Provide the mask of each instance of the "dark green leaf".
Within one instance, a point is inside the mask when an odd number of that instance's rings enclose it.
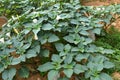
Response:
[[[18,70],[18,74],[23,78],[28,78],[29,76],[29,69],[27,67],[23,67]]]
[[[41,50],[40,56],[41,55],[45,57],[49,57],[50,52],[48,51],[50,50],[44,49],[46,50]]]
[[[59,40],[59,37],[54,34],[53,34],[48,38],[48,42],[54,42]]]

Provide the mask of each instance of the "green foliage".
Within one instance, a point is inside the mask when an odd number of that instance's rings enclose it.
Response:
[[[108,34],[107,32],[104,32],[105,35],[101,36],[99,36],[95,43],[97,46],[101,46],[105,48],[112,49],[115,51],[114,54],[111,54],[107,56],[111,59],[110,60],[115,64],[115,68],[111,71],[115,71],[118,70],[119,71],[120,70],[119,66],[120,58],[119,59],[120,55],[120,45],[119,47],[120,43],[120,32],[116,29],[113,27],[112,27],[108,30]]]
[[[23,66],[22,68],[18,70],[18,74],[22,77],[24,78],[28,78],[29,74],[29,69],[28,68]]]
[[[4,72],[2,74],[2,79],[5,80],[12,80],[16,73],[16,69],[14,68],[9,68],[11,69],[4,70]]]
[[[113,5],[106,7],[87,7],[80,5],[80,4],[79,0],[75,0],[65,1],[60,0],[56,1],[52,0],[47,0],[49,1],[41,1],[41,4],[36,6],[34,4],[30,4],[30,5],[35,8],[30,8],[26,9],[26,11],[21,12],[21,14],[16,17],[11,18],[8,22],[2,29],[3,33],[0,35],[1,38],[4,38],[4,42],[0,42],[0,72],[3,74],[1,75],[10,74],[5,71],[12,73],[14,72],[14,76],[13,74],[9,77],[3,76],[3,79],[9,78],[11,79],[15,76],[16,70],[16,69],[11,71],[11,69],[12,65],[16,65],[26,61],[27,60],[34,57],[40,57],[41,59],[45,59],[45,57],[49,58],[48,61],[44,60],[42,61],[46,61],[41,65],[39,65],[37,69],[41,72],[47,72],[48,74],[48,80],[58,79],[61,72],[62,72],[67,76],[65,77],[71,78],[73,74],[78,74],[76,75],[84,74],[83,78],[93,80],[102,80],[107,79],[112,80],[110,76],[106,74],[106,73],[102,70],[111,68],[114,66],[105,55],[110,54],[112,54],[113,51],[110,49],[105,49],[101,47],[97,47],[93,42],[95,41],[90,37],[89,29],[93,34],[100,35],[102,27],[105,26],[100,22],[107,24],[109,24],[111,19],[112,19],[112,14],[110,13],[117,13],[120,11],[117,9],[119,5]],[[28,77],[30,71],[26,68],[22,68],[19,72],[22,74],[24,69],[27,71],[23,73],[25,74],[25,76],[21,75],[22,77]],[[10,33],[10,36],[6,35],[6,34]],[[26,0],[29,2],[32,0]],[[89,13],[89,16],[85,15]],[[40,3],[40,1],[37,2]],[[113,10],[116,9],[115,11]],[[16,12],[15,15],[17,14]]]

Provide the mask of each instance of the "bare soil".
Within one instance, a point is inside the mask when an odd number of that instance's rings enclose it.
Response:
[[[106,5],[115,4],[113,3],[118,4],[120,3],[120,0],[83,0],[82,3],[83,5],[88,6],[99,6]]]

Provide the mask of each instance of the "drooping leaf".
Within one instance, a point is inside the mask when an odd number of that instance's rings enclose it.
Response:
[[[59,74],[58,71],[54,70],[52,70],[48,72],[48,80],[57,80],[59,78]]]
[[[107,69],[114,67],[114,64],[112,62],[106,61],[104,63],[104,68],[108,68]]]
[[[43,31],[44,30],[50,30],[54,28],[54,26],[49,23],[45,24],[42,26]]]
[[[79,64],[76,64],[74,68],[74,72],[77,74],[85,72],[87,69],[87,67]]]
[[[11,68],[6,70],[2,73],[2,79],[5,80],[13,80],[13,76],[14,77],[16,73],[16,69],[15,68]]]
[[[4,72],[4,65],[2,64],[0,64],[0,74],[3,70]]]
[[[53,62],[57,62],[60,63],[61,61],[61,59],[59,55],[54,54],[53,53],[51,61],[52,60]]]
[[[59,37],[54,34],[53,34],[48,38],[48,42],[54,42],[59,40]]]
[[[94,77],[90,77],[90,80],[101,80],[99,76],[98,75]]]
[[[81,54],[78,54],[75,58],[76,61],[81,61],[83,59],[88,59],[89,55],[90,54],[86,54],[85,53]]]
[[[84,30],[83,30],[79,32],[81,33],[80,34],[87,36],[90,34],[86,31]]]
[[[101,31],[101,28],[95,28],[92,32],[96,34],[100,35]]]
[[[65,46],[61,43],[56,43],[55,46],[58,52],[59,51],[63,51],[64,47]]]
[[[69,79],[71,77],[73,73],[73,69],[66,69],[62,71],[64,72],[64,73]]]
[[[27,54],[26,52],[26,57],[29,58],[36,57],[37,55],[35,51],[33,50],[28,50]]]
[[[48,62],[44,64],[39,66],[38,69],[39,71],[44,72],[45,72],[49,70],[54,69],[54,64],[53,66],[51,62]]]
[[[112,76],[109,76],[109,75],[105,73],[101,73],[100,76],[100,80],[114,80],[110,77]]]
[[[68,54],[65,59],[64,62],[66,64],[70,64],[73,60],[73,55],[72,54]]]

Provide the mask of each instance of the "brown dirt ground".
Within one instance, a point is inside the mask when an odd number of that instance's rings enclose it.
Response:
[[[120,0],[92,0],[86,1],[88,0],[84,0],[82,1],[83,5],[90,6],[95,6],[108,5],[115,3],[115,4],[119,4],[120,2]]]

